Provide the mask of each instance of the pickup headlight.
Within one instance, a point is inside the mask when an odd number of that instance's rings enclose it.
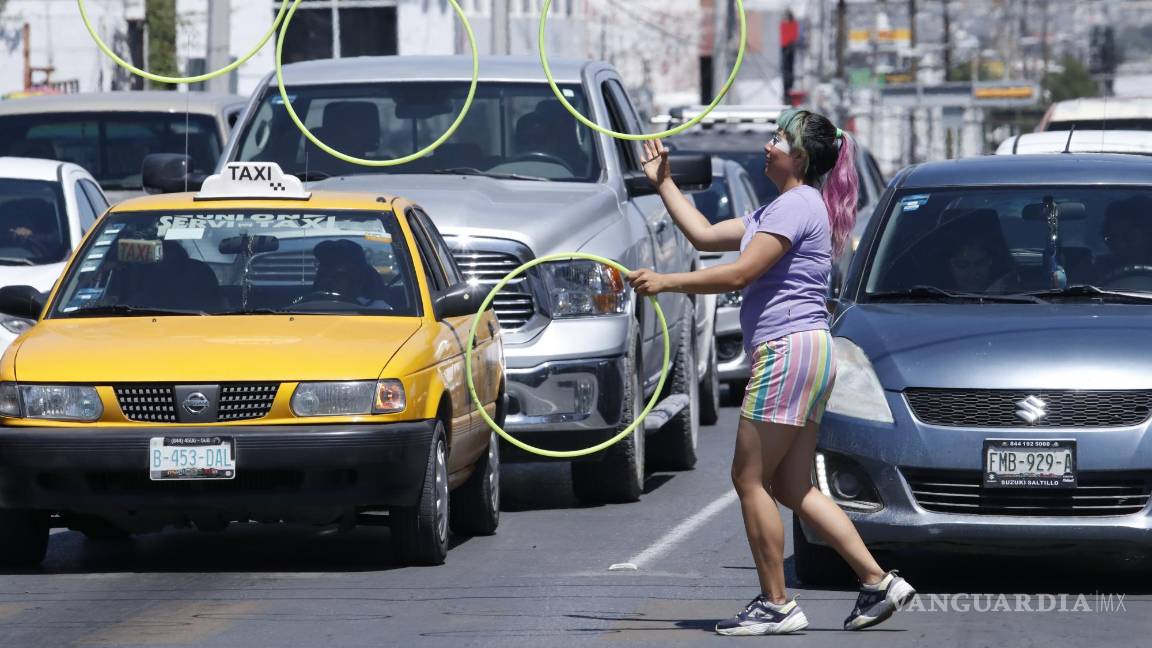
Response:
[[[23,318],[6,315],[0,315],[0,326],[15,335],[19,335],[33,326],[35,321]]]
[[[318,382],[300,383],[296,388],[291,400],[291,406],[294,413],[299,417],[359,415],[393,413],[403,411],[406,405],[403,385],[397,380],[372,381]]]
[[[95,388],[84,386],[20,385],[13,383],[1,383],[0,388],[0,415],[11,417],[19,417],[36,419],[89,422],[98,420],[103,415],[103,405]]]
[[[837,364],[837,374],[826,411],[840,415],[886,423],[893,423],[894,419],[885,397],[883,389],[870,361],[862,350],[847,338],[837,337],[834,341],[834,351]]]
[[[742,304],[742,291],[733,291],[718,295],[717,300],[717,307],[740,307]]]
[[[541,269],[551,301],[551,315],[556,318],[565,318],[620,314],[627,312],[627,296],[623,277],[616,269],[593,261],[575,260],[542,264]]]

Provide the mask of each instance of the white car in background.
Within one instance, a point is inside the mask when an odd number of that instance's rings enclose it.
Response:
[[[0,157],[0,286],[29,285],[42,292],[50,290],[64,269],[65,263],[87,230],[109,206],[108,200],[93,177],[81,167],[70,163],[50,160],[12,157]],[[0,351],[7,347],[18,335],[32,326],[33,321],[0,313]]]
[[[1132,130],[1077,130],[1073,132],[1065,131],[1050,131],[1017,135],[1001,143],[996,152],[997,155],[1025,154],[1080,153],[1111,153],[1152,155],[1152,131]]]

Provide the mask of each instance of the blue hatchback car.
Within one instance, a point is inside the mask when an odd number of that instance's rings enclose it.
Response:
[[[1152,550],[1152,514],[1149,509],[1152,458],[1152,157],[1066,154],[1062,155],[977,158],[912,166],[894,178],[861,241],[833,320],[838,377],[821,430],[813,481],[848,512],[868,546],[881,550],[912,546],[936,550],[1039,553],[1066,550],[1149,554]],[[795,523],[796,573],[808,584],[831,580],[839,563],[810,528]]]

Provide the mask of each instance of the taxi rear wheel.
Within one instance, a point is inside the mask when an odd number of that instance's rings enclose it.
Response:
[[[443,421],[437,421],[418,503],[410,507],[398,507],[391,512],[393,548],[400,561],[406,564],[429,565],[443,564],[446,558],[448,546],[449,503],[446,436]]]
[[[0,565],[23,567],[36,566],[42,562],[46,554],[49,533],[48,514],[38,511],[0,510]]]
[[[499,522],[500,500],[500,465],[499,442],[495,432],[491,432],[487,450],[476,463],[473,473],[465,483],[451,494],[451,528],[453,532],[463,535],[491,535],[495,533]]]

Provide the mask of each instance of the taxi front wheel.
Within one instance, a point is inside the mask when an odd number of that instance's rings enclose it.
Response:
[[[392,539],[394,550],[399,560],[405,564],[428,565],[442,565],[446,558],[448,546],[449,502],[446,438],[443,422],[437,420],[418,504],[411,507],[396,507],[389,516],[393,518],[392,529]]]
[[[0,565],[20,567],[36,566],[42,562],[46,554],[49,533],[48,514],[38,511],[0,510]]]

